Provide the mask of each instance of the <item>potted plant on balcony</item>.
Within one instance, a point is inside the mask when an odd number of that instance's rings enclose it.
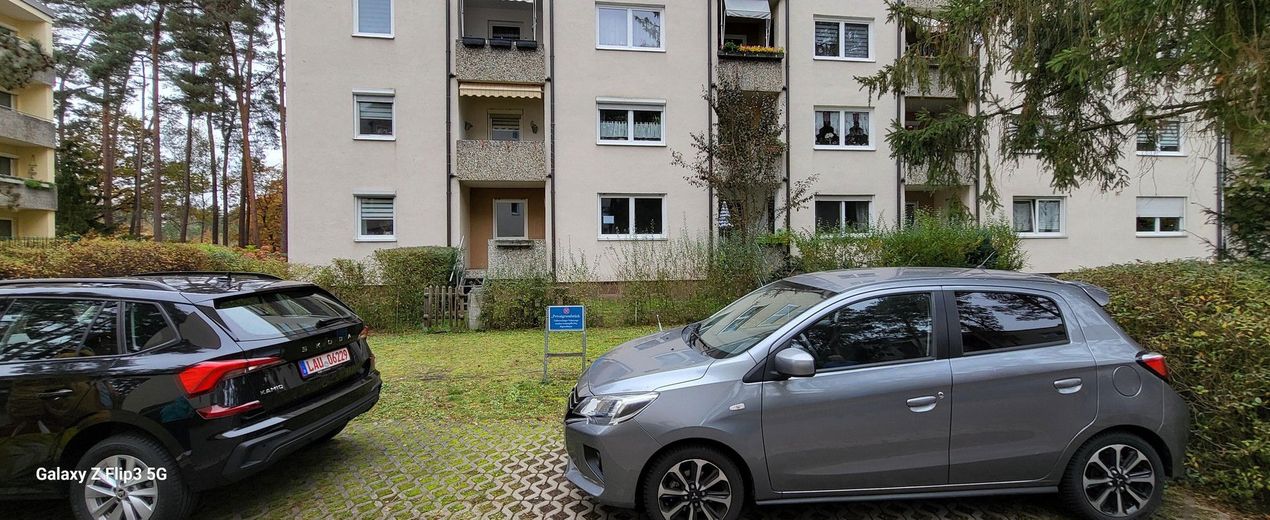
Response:
[[[718,55],[726,57],[752,58],[767,59],[780,59],[784,57],[785,52],[783,48],[752,45],[740,45],[734,42],[725,42]]]

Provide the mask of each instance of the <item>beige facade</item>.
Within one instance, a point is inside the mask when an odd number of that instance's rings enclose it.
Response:
[[[691,155],[691,134],[706,131],[713,118],[701,94],[719,74],[739,74],[746,89],[776,93],[789,127],[788,175],[793,183],[816,175],[814,202],[775,223],[803,231],[832,220],[832,225],[899,225],[908,210],[963,208],[982,219],[1020,220],[1031,271],[1051,272],[1124,261],[1206,257],[1218,231],[1203,215],[1215,205],[1216,173],[1213,138],[1182,124],[1182,150],[1143,154],[1127,142],[1124,167],[1134,175],[1130,186],[1114,194],[1087,189],[1055,194],[1034,160],[1024,157],[1016,168],[997,165],[1001,209],[994,210],[976,200],[976,170],[969,163],[964,187],[929,187],[893,160],[884,136],[895,119],[913,124],[919,110],[970,110],[937,91],[925,96],[869,96],[853,78],[873,73],[895,58],[905,43],[905,32],[888,22],[883,2],[847,3],[833,0],[771,1],[767,13],[730,11],[727,0],[689,3],[648,0],[567,3],[544,0],[455,0],[427,4],[402,0],[339,0],[330,2],[292,2],[289,8],[291,258],[309,264],[364,256],[380,246],[449,245],[464,248],[470,269],[497,269],[502,259],[544,254],[555,270],[584,257],[601,278],[613,278],[611,254],[634,242],[657,247],[681,237],[703,237],[715,231],[719,202],[685,180],[686,170],[671,166],[672,150]],[[723,41],[785,48],[785,57],[740,58],[721,50]]]
[[[0,239],[54,237],[57,203],[56,187],[53,183],[56,140],[53,119],[53,91],[51,70],[37,75],[29,84],[11,91],[0,90]],[[45,5],[33,0],[0,0],[0,31],[14,35],[24,41],[36,41],[45,52],[52,52],[53,14]]]

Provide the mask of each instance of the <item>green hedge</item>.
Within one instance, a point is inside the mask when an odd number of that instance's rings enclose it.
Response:
[[[1170,262],[1130,264],[1072,272],[1064,278],[1091,282],[1107,289],[1113,295],[1107,309],[1122,327],[1146,348],[1166,354],[1173,376],[1173,385],[1190,404],[1193,424],[1187,459],[1187,481],[1245,508],[1264,512],[1270,509],[1270,317],[1270,268],[1263,264],[1235,263]]]
[[[969,219],[949,218],[919,212],[911,223],[902,227],[881,227],[865,233],[799,233],[790,237],[796,247],[795,269],[805,272],[847,268],[919,266],[930,267],[982,267],[991,269],[1018,270],[1025,266],[1025,257],[1018,237],[1007,222],[996,221],[981,225]]]

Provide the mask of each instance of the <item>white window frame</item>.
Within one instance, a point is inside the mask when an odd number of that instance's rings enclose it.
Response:
[[[611,146],[642,146],[663,147],[667,146],[667,129],[666,102],[662,100],[643,100],[608,98],[597,98],[595,114],[596,144]],[[661,139],[657,141],[636,141],[634,134],[634,111],[658,111],[661,115]],[[627,139],[622,141],[601,139],[602,110],[626,110],[628,114],[628,132]]]
[[[1177,124],[1178,128],[1178,151],[1160,151],[1158,138],[1156,139],[1156,151],[1140,151],[1136,149],[1137,145],[1137,136],[1140,132],[1135,132],[1133,144],[1136,155],[1141,156],[1166,157],[1178,157],[1186,155],[1186,149],[1185,126],[1182,120],[1165,120],[1160,123],[1170,123]]]
[[[494,39],[493,32],[494,26],[514,27],[518,29],[520,37],[516,40],[525,40],[525,30],[524,23],[519,21],[493,20],[487,20],[487,30],[486,34],[488,39]]]
[[[395,192],[361,191],[354,193],[355,207],[355,242],[396,242],[398,226],[396,207],[396,196]],[[393,213],[392,215],[393,235],[362,235],[362,199],[374,199],[378,198],[387,198],[393,200]]]
[[[826,111],[832,112],[836,111],[839,115],[839,123],[842,128],[839,129],[839,141],[844,142],[846,136],[845,131],[847,124],[847,114],[853,112],[862,112],[868,114],[868,127],[869,145],[865,146],[833,145],[824,145],[816,144],[815,134],[812,135],[813,150],[877,151],[877,136],[875,132],[875,116],[873,107],[814,106],[813,111],[813,119],[816,125],[820,124],[818,113]]]
[[[668,214],[666,198],[666,194],[612,193],[599,193],[596,199],[597,236],[600,241],[666,240],[668,236],[666,228],[668,224],[667,219]],[[632,233],[624,234],[603,234],[603,206],[601,201],[605,198],[628,198],[629,219],[628,226]],[[635,234],[635,199],[661,199],[662,232],[658,234]]]
[[[667,39],[665,7],[658,5],[619,4],[597,3],[595,7],[595,48],[599,50],[609,50],[647,52],[666,52],[666,43]],[[627,44],[623,46],[611,45],[604,45],[600,43],[600,9],[616,9],[625,10],[627,15]],[[637,47],[633,45],[634,33],[633,10],[658,12],[661,21],[659,47]]]
[[[397,128],[396,123],[398,119],[395,89],[359,89],[353,91],[353,134],[355,140],[378,141],[395,141]],[[358,104],[361,97],[369,97],[386,98],[390,100],[392,105],[392,133],[388,135],[366,134],[361,134],[360,127],[360,112]]]
[[[1015,232],[1020,238],[1066,238],[1067,229],[1068,203],[1064,197],[1048,196],[1018,196],[1011,199],[1011,220],[1013,224],[1013,203],[1024,201],[1032,201],[1031,221],[1033,232]],[[1059,232],[1040,232],[1038,218],[1039,201],[1057,201],[1059,205]]]
[[[815,209],[814,204],[821,202],[827,202],[836,203],[838,208],[839,226],[838,232],[853,235],[861,235],[866,234],[872,230],[874,226],[873,203],[873,196],[864,196],[860,195],[852,196],[828,195],[817,195],[813,201],[812,213],[813,219],[813,229],[819,231],[815,222]],[[847,202],[864,202],[868,205],[867,218],[865,224],[865,228],[861,230],[849,231],[845,228],[846,224],[846,212],[845,210]]]
[[[491,237],[496,240],[500,239],[519,240],[523,240],[528,239],[528,199],[497,198],[493,200],[492,207],[492,224]],[[521,236],[517,237],[500,237],[498,233],[498,215],[497,208],[500,203],[521,203],[523,227]]]
[[[845,17],[815,16],[813,20],[812,43],[813,60],[829,61],[860,62],[871,63],[876,61],[875,30],[876,26],[874,18]],[[867,58],[848,57],[844,56],[843,36],[844,32],[843,27],[844,23],[868,25],[868,54]],[[815,25],[818,22],[837,23],[839,40],[838,51],[838,56],[820,56],[816,54],[815,33]]]
[[[1186,197],[1174,196],[1140,196],[1135,199],[1135,219],[1134,223],[1135,235],[1139,237],[1183,237],[1188,236],[1186,229],[1186,209],[1188,206],[1188,201]],[[1160,227],[1160,219],[1165,217],[1141,217],[1137,212],[1137,202],[1141,199],[1182,199],[1182,213],[1177,216],[1179,220],[1179,231],[1159,231]],[[1153,218],[1155,222],[1155,231],[1145,232],[1136,230],[1136,218]]]
[[[486,124],[487,122],[486,136],[487,140],[494,141],[493,137],[494,127],[494,121],[495,117],[508,118],[516,117],[518,130],[518,137],[514,142],[525,141],[524,128],[524,116],[523,111],[519,110],[501,109],[492,109],[487,112]]]
[[[395,20],[396,16],[395,6],[396,0],[388,0],[389,4],[389,33],[373,33],[363,32],[360,30],[359,9],[360,0],[353,0],[353,30],[352,37],[386,39],[395,39]]]

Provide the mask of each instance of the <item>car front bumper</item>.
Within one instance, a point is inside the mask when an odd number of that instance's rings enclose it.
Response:
[[[634,508],[638,499],[636,492],[640,476],[645,464],[662,447],[633,420],[611,426],[592,425],[584,419],[572,419],[565,423],[565,443],[568,454],[568,463],[565,476],[572,483],[600,503],[617,507]]]

